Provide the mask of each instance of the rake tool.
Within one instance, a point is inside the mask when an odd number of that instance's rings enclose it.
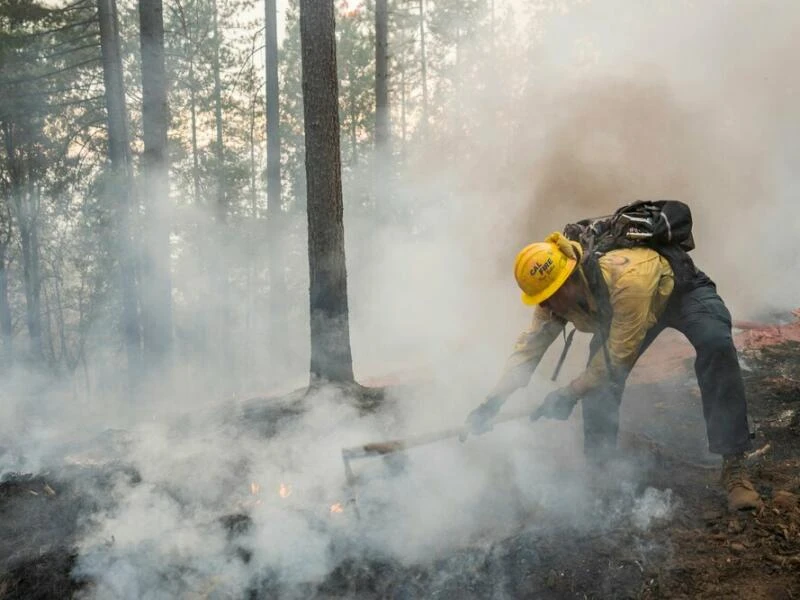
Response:
[[[342,456],[347,484],[351,492],[351,497],[348,502],[354,505],[356,515],[360,517],[356,500],[356,487],[357,479],[352,469],[351,461],[370,457],[385,456],[458,437],[463,443],[470,434],[469,429],[463,426],[388,441],[371,443],[342,449]],[[532,412],[530,408],[507,413],[499,415],[492,420],[493,425],[504,423],[526,417],[536,420],[543,416],[543,406]]]

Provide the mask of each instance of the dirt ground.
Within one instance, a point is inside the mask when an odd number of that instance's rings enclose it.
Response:
[[[727,511],[725,496],[718,483],[718,463],[705,450],[704,428],[697,391],[691,375],[692,358],[685,348],[666,345],[649,357],[647,367],[671,357],[673,366],[673,379],[652,383],[642,374],[626,395],[622,428],[629,427],[619,440],[627,458],[645,467],[638,487],[672,490],[678,507],[671,519],[640,532],[624,515],[595,531],[571,529],[568,524],[537,526],[535,514],[529,527],[500,542],[466,548],[431,565],[407,567],[380,561],[349,561],[338,568],[322,588],[323,596],[378,598],[630,598],[787,599],[800,597],[800,388],[800,342],[763,332],[756,339],[767,344],[751,342],[744,350],[745,378],[755,434],[750,468],[755,483],[765,501],[762,511],[733,514]],[[631,423],[646,424],[637,430],[630,430]]]
[[[753,446],[758,453],[750,459],[753,479],[765,501],[763,509],[753,513],[730,514],[718,482],[718,466],[703,448],[704,433],[697,394],[685,348],[670,349],[668,345],[648,358],[650,366],[671,354],[672,378],[655,382],[643,376],[633,383],[626,395],[621,446],[631,458],[646,466],[638,486],[672,490],[677,508],[671,518],[641,531],[632,525],[629,516],[622,516],[594,531],[578,530],[565,523],[536,524],[543,520],[536,518],[502,541],[480,542],[425,565],[402,565],[386,558],[349,556],[320,584],[283,588],[267,573],[253,589],[250,597],[359,598],[629,598],[687,598],[800,599],[800,342],[793,337],[752,330],[742,334],[744,374],[755,435]],[[87,503],[88,489],[99,490],[121,476],[135,483],[136,473],[114,464],[100,468],[8,476],[0,484],[0,599],[49,599],[74,597],[93,585],[70,576],[75,557],[74,543],[86,516],[101,507]],[[247,515],[233,515],[226,520],[233,540],[249,526]],[[645,424],[631,431],[630,423]]]

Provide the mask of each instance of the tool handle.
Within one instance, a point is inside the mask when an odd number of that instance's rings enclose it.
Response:
[[[411,436],[407,438],[367,444],[349,448],[343,448],[342,453],[343,457],[349,459],[391,454],[400,451],[433,443],[456,437],[465,439],[470,431],[465,427],[458,427],[419,435]],[[532,415],[530,409],[524,409],[499,415],[493,420],[494,424],[503,423]]]

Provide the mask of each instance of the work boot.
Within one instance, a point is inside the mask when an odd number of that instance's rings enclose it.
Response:
[[[758,493],[750,481],[748,477],[744,454],[737,454],[724,456],[721,477],[721,483],[726,489],[728,496],[728,506],[731,511],[759,509],[763,504]]]

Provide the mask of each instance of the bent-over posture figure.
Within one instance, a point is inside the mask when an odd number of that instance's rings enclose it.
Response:
[[[485,432],[504,401],[513,391],[526,386],[548,347],[560,335],[569,321],[577,330],[594,334],[590,346],[590,359],[586,370],[569,384],[546,395],[542,416],[567,420],[579,398],[582,402],[585,456],[590,465],[601,464],[615,452],[619,421],[619,408],[626,380],[636,361],[662,330],[671,326],[684,334],[696,350],[695,368],[701,394],[710,452],[723,455],[722,483],[727,490],[730,509],[756,509],[762,501],[747,477],[743,456],[750,446],[745,392],[731,332],[731,316],[712,281],[696,268],[689,283],[678,287],[669,261],[658,252],[645,246],[612,250],[595,260],[582,260],[582,246],[555,232],[544,241],[529,245],[516,256],[515,273],[525,304],[536,305],[532,326],[521,334],[500,381],[484,403],[470,413],[466,423],[473,433]]]

